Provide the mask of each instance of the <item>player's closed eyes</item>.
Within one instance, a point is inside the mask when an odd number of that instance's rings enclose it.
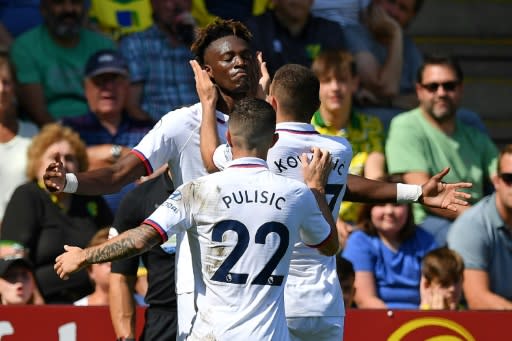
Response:
[[[441,87],[446,91],[454,91],[458,85],[460,83],[457,81],[450,81],[441,83],[435,82],[423,84],[420,85],[428,91],[433,93],[437,91],[439,87]]]

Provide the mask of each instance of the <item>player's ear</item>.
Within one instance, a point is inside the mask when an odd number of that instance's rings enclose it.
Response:
[[[268,96],[267,94],[266,100],[273,108],[276,112],[277,110],[277,101],[275,97],[275,96],[269,94]]]
[[[210,78],[213,79],[212,69],[210,65],[206,64],[205,63],[202,67],[207,73]]]

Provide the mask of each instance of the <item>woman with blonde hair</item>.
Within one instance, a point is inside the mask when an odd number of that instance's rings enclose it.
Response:
[[[42,128],[39,134],[35,136],[28,150],[27,175],[29,182],[18,187],[14,192],[7,206],[0,237],[18,242],[29,250],[29,259],[34,265],[34,272],[42,294],[46,303],[71,303],[91,292],[92,287],[85,270],[70,277],[68,281],[61,281],[53,270],[54,259],[62,252],[64,245],[69,244],[85,247],[96,231],[112,223],[112,213],[101,196],[84,196],[66,193],[49,193],[43,183],[43,176],[47,165],[57,158],[62,161],[67,172],[83,172],[88,168],[86,146],[75,131],[57,124],[48,124]]]

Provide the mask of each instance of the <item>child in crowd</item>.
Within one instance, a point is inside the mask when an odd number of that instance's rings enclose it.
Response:
[[[426,254],[422,262],[422,273],[420,285],[420,290],[421,300],[420,309],[424,310],[435,309],[439,310],[443,309],[456,310],[460,309],[460,302],[462,291],[462,286],[464,266],[463,260],[458,253],[446,247],[435,249]]]
[[[0,282],[0,297],[2,305],[14,305],[35,304],[35,293],[37,289],[36,283],[34,277],[31,263],[26,258],[13,256],[13,257],[0,258],[0,276],[2,280]]]

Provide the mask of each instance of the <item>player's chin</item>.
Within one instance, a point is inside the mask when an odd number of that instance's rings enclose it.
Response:
[[[251,87],[250,84],[249,79],[241,79],[234,83],[234,91],[232,92],[240,93],[244,93],[250,91]]]

